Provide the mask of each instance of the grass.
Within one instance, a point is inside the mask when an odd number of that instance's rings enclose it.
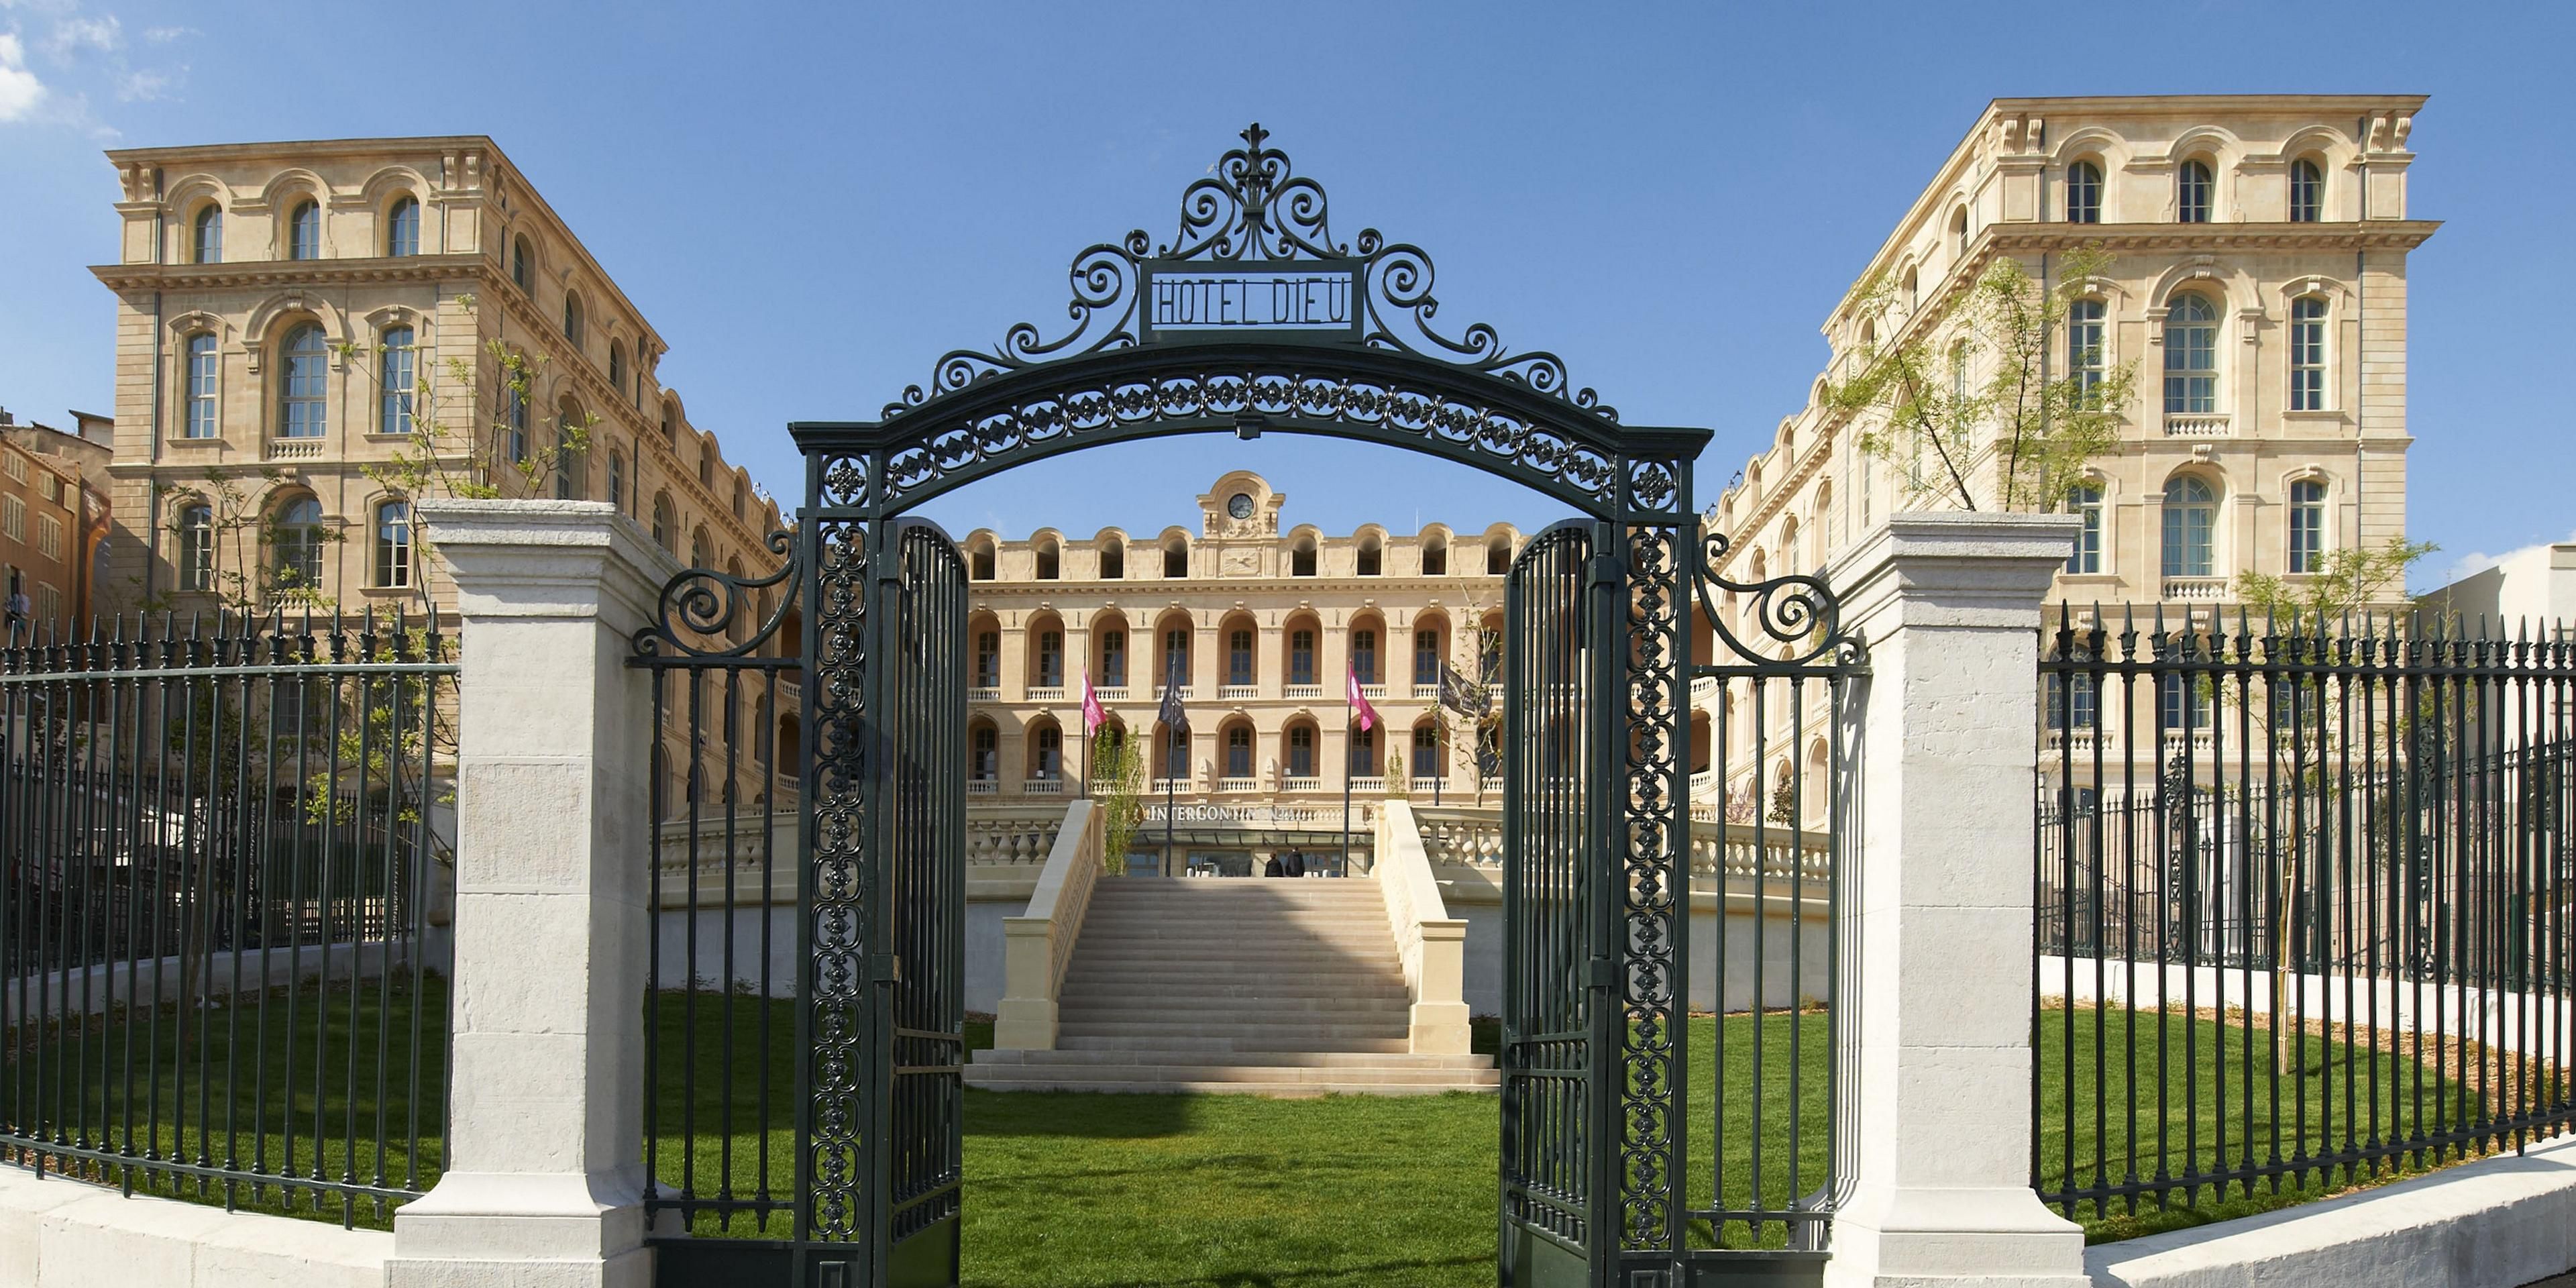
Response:
[[[426,1192],[442,1172],[446,1068],[439,1058],[420,1069],[417,1094],[410,1085],[414,1013],[423,1019],[423,1050],[441,1053],[448,1005],[445,981],[427,975],[417,1008],[406,976],[390,985],[302,987],[290,1010],[286,992],[248,993],[249,1003],[189,1012],[183,1035],[178,1008],[116,1010],[78,1025],[10,1035],[6,1062],[0,1062],[0,1116],[12,1122],[46,1124],[48,1141],[262,1173]],[[46,1161],[46,1170],[169,1197],[390,1228],[389,1209],[371,1197],[349,1201],[317,1190],[225,1181],[57,1155]]]
[[[965,1095],[965,1282],[972,1285],[1152,1285],[1173,1288],[1364,1284],[1465,1285],[1491,1282],[1499,1127],[1494,1096],[1265,1098],[969,1092]],[[2243,1163],[2249,1121],[2258,1164],[2270,1159],[2276,1125],[2284,1159],[2414,1126],[2420,1070],[2425,1122],[2474,1110],[2476,1099],[2425,1061],[2308,1036],[2283,1079],[2280,1113],[2261,1095],[2249,1119],[2240,1095],[2246,1073],[2267,1093],[2273,1045],[2259,1029],[2249,1044],[2240,1018],[2198,1017],[2131,1026],[2083,1008],[2041,1014],[2041,1189],[2063,1185],[2071,1141],[2077,1186],[2154,1170],[2160,1138],[2169,1165]],[[793,1002],[675,992],[659,998],[651,1036],[668,1075],[655,1102],[657,1177],[701,1194],[791,1194],[794,1180]],[[1823,1125],[1830,1052],[1826,1016],[1807,1013],[1692,1019],[1689,1104],[1725,1103],[1727,1154],[1713,1159],[1716,1125],[1702,1108],[1689,1126],[1687,1191],[1692,1208],[1753,1206],[1777,1210],[1823,1181],[1828,1157]],[[308,996],[291,1031],[273,998],[264,1034],[249,1007],[240,1041],[272,1078],[238,1090],[242,1133],[200,1133],[195,1077],[131,1101],[161,1105],[158,1149],[220,1161],[229,1138],[238,1157],[288,1158],[279,1115],[293,1108],[295,1169],[311,1172],[311,1075],[301,1072],[291,1107],[276,1071],[346,1064],[348,990],[334,989],[333,1033],[317,1034]],[[2096,1241],[2259,1212],[2457,1159],[2394,1159],[2374,1172],[2287,1166],[2280,1180],[2107,1205],[2078,1204],[2074,1214]],[[380,1030],[398,1066],[406,1054],[411,998],[397,989],[387,1030],[372,987],[356,998],[359,1066],[371,1071]],[[46,1043],[48,1069],[86,1049],[91,1078],[26,1083],[50,1093],[97,1084],[99,1053],[118,1050],[128,1029],[122,1017]],[[371,1130],[376,1101],[333,1098],[321,1106],[332,1133],[325,1172],[371,1175],[374,1154],[363,1140],[347,1161],[339,1130],[350,1110]],[[2365,1091],[2372,1077],[2408,1092],[2352,1125],[2339,1117],[2346,1080]],[[761,1228],[700,1213],[694,1225],[702,1235],[782,1236],[783,1216]],[[92,1121],[114,1121],[126,1102],[117,1084],[84,1099]],[[1761,1130],[1753,1131],[1750,1090],[1757,1034],[1765,1052]],[[389,1177],[405,1171],[401,1107],[390,1104]],[[138,1023],[135,1045],[175,1064],[176,1036],[165,1015],[155,1049]],[[215,1069],[233,1038],[220,1010],[202,1052]],[[1779,1244],[1783,1232],[1736,1222],[1724,1242]],[[421,1141],[419,1186],[435,1181],[441,1156],[434,1136]],[[163,1183],[153,1191],[220,1203],[221,1187]],[[2222,1073],[2231,1121],[2224,1156],[2214,1129]],[[338,1220],[339,1203],[306,1200],[296,1210]],[[2158,1057],[2172,1070],[2172,1095],[2156,1101]],[[990,1024],[969,1023],[969,1048],[989,1046]],[[445,995],[432,983],[428,1015],[444,1015]],[[1476,1048],[1491,1052],[1495,1027],[1480,1024]],[[23,1071],[0,1064],[0,1097]],[[2098,1127],[2090,1110],[2097,1089],[2109,1096]],[[2133,1051],[2140,1106],[2129,1112]],[[2178,1072],[2187,1049],[2196,1071],[2186,1084]],[[1705,1247],[1716,1234],[1701,1221],[1693,1240]],[[361,1202],[358,1223],[384,1224]],[[2199,1113],[2193,1137],[2184,1090]]]

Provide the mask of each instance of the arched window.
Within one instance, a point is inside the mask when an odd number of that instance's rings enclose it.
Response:
[[[978,723],[971,732],[970,776],[974,781],[991,782],[998,778],[998,733],[995,727],[986,723]]]
[[[1425,722],[1412,729],[1411,748],[1411,776],[1418,779],[1441,777],[1440,756],[1441,749],[1437,728],[1433,723]]]
[[[1310,536],[1299,536],[1292,547],[1291,556],[1291,576],[1312,577],[1317,575],[1317,552],[1315,540]]]
[[[1376,732],[1374,728],[1366,729],[1354,728],[1349,731],[1347,773],[1354,777],[1376,777],[1384,773],[1376,753]]]
[[[1164,577],[1168,579],[1179,579],[1188,577],[1189,549],[1185,539],[1175,536],[1167,542],[1164,548]]]
[[[1064,685],[1064,634],[1059,628],[1037,631],[1033,685],[1040,687],[1056,688]]]
[[[322,550],[324,531],[319,501],[309,496],[302,496],[288,502],[277,511],[273,526],[272,539],[275,551],[275,576],[277,585],[285,589],[310,591],[318,587],[322,574]]]
[[[987,630],[976,633],[973,664],[974,686],[982,688],[996,688],[999,683],[1000,636],[998,631]]]
[[[2096,401],[2094,391],[2104,378],[2107,369],[2106,338],[2107,305],[2102,299],[2087,298],[2071,301],[2068,308],[2068,367],[2088,405]]]
[[[1910,265],[1906,271],[1903,281],[1903,289],[1907,311],[1910,314],[1919,308],[1919,269]]]
[[[1226,758],[1224,776],[1235,779],[1247,779],[1253,776],[1253,743],[1251,727],[1241,724],[1235,724],[1227,727],[1225,748]]]
[[[1970,229],[1968,211],[1962,206],[1955,209],[1951,222],[1951,230],[1954,256],[1964,257],[1968,251]]]
[[[1436,627],[1416,629],[1414,633],[1413,682],[1416,686],[1432,686],[1441,683],[1441,633]]]
[[[1446,575],[1447,555],[1446,539],[1436,533],[1424,539],[1422,550],[1422,574],[1428,576]]]
[[[1043,781],[1060,780],[1063,776],[1062,732],[1056,725],[1046,724],[1034,731],[1032,742],[1031,777]]]
[[[2207,299],[2194,293],[2174,296],[2163,326],[2164,368],[2164,407],[2166,414],[2213,414],[2217,409],[2216,370],[2217,310]]]
[[[376,586],[390,588],[411,586],[412,550],[409,504],[402,500],[388,500],[378,505],[376,513],[373,567]]]
[[[289,215],[287,256],[292,260],[314,260],[321,257],[322,220],[318,203],[308,199],[298,203]]]
[[[748,488],[743,478],[738,474],[733,481],[731,509],[737,521],[747,521]]]
[[[568,292],[565,298],[563,314],[562,329],[567,340],[572,348],[579,349],[583,342],[584,311],[578,295]]]
[[[2322,169],[2312,158],[2302,158],[2293,162],[2289,171],[2288,214],[2292,222],[2318,222],[2322,219],[2324,200],[2324,179]]]
[[[608,501],[622,513],[626,511],[627,485],[627,462],[624,452],[612,450],[607,457],[608,470],[607,475]]]
[[[1316,777],[1316,763],[1315,728],[1311,725],[1302,723],[1288,729],[1287,746],[1288,753],[1286,775],[1290,779],[1311,779]]]
[[[1351,672],[1363,686],[1382,683],[1378,666],[1378,634],[1375,629],[1363,627],[1350,632]]]
[[[376,432],[385,435],[411,435],[414,431],[414,409],[416,365],[413,330],[408,326],[387,327],[381,334],[379,350],[379,376],[380,404]]]
[[[320,327],[308,324],[296,328],[286,339],[278,366],[280,398],[279,436],[283,438],[317,438],[324,435],[328,426],[325,387],[327,367],[327,347]]]
[[[2078,483],[2069,488],[2067,499],[2068,512],[2079,517],[2082,523],[2079,539],[2066,564],[2066,572],[2080,575],[2101,573],[2103,526],[2103,489],[2098,484]]]
[[[655,543],[667,552],[676,555],[676,528],[673,508],[669,494],[658,492],[653,504],[651,519],[651,532]]]
[[[613,389],[623,394],[626,389],[626,360],[625,349],[621,341],[612,341],[609,351],[608,380]]]
[[[1168,682],[1177,677],[1178,686],[1185,690],[1190,686],[1189,659],[1190,631],[1186,625],[1167,626],[1163,631],[1160,673],[1160,682]]]
[[[1381,574],[1382,552],[1378,539],[1372,534],[1362,538],[1356,552],[1355,572],[1360,576],[1377,576]]]
[[[1121,689],[1127,687],[1127,635],[1123,629],[1105,629],[1097,633],[1101,660],[1100,686],[1104,688]]]
[[[417,256],[420,252],[420,209],[418,201],[408,196],[396,200],[389,210],[385,254],[394,257]]]
[[[690,558],[691,567],[707,568],[712,566],[709,551],[707,532],[702,525],[693,531]]]
[[[2162,572],[2167,576],[2204,577],[2214,575],[2215,557],[2214,544],[2218,497],[2212,485],[2197,475],[2179,475],[2168,483],[2164,496]]]
[[[181,591],[207,591],[213,586],[215,544],[211,506],[193,503],[181,507],[177,521],[178,548],[177,577]]]
[[[1489,540],[1486,552],[1486,571],[1488,575],[1503,575],[1508,573],[1511,555],[1508,538],[1498,535]]]
[[[2081,160],[2070,166],[2067,175],[2065,218],[2067,222],[2090,224],[2101,222],[2103,178],[2101,167],[2091,160]]]
[[[1099,557],[1100,578],[1106,580],[1119,580],[1124,578],[1124,544],[1113,537],[1102,545]]]
[[[1298,627],[1289,631],[1289,647],[1287,684],[1294,686],[1311,686],[1319,683],[1317,665],[1317,632],[1310,627]]]
[[[218,435],[217,383],[219,370],[218,343],[212,334],[199,333],[186,340],[186,390],[187,412],[183,436],[193,439],[207,439]]]
[[[1254,630],[1239,627],[1228,632],[1227,655],[1227,686],[1250,686],[1256,683],[1254,639]]]
[[[2295,574],[2317,573],[2324,570],[2325,537],[2325,484],[2313,479],[2304,479],[2292,483],[2289,494],[2288,537],[2288,572]]]
[[[2326,362],[2327,302],[2321,298],[2309,296],[2292,301],[2289,343],[2290,409],[2296,411],[2320,411],[2326,408]]]
[[[1056,580],[1059,576],[1061,559],[1057,545],[1052,540],[1041,542],[1035,552],[1035,575],[1037,579]]]
[[[222,263],[223,258],[223,234],[222,211],[219,205],[210,202],[198,212],[192,224],[191,262],[202,264]]]
[[[582,440],[585,431],[581,417],[575,408],[567,404],[558,412],[555,451],[556,498],[562,500],[585,500],[587,487],[587,462]]]
[[[514,237],[512,244],[510,271],[513,282],[523,292],[531,292],[533,288],[534,269],[532,251],[528,239],[524,236]]]
[[[2177,223],[2210,223],[2214,199],[2214,181],[2212,169],[2204,160],[2192,159],[2184,162],[2177,171],[2176,190]]]
[[[698,465],[698,477],[702,486],[712,492],[716,452],[712,439],[701,443]]]
[[[661,429],[666,443],[676,455],[677,449],[677,417],[675,405],[665,400],[661,410]]]
[[[969,558],[971,580],[988,581],[995,579],[995,553],[991,545],[979,543],[971,548]]]

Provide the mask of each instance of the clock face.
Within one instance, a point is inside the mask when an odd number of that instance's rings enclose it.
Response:
[[[1235,520],[1245,520],[1252,516],[1254,505],[1249,493],[1237,493],[1228,502],[1228,512]]]

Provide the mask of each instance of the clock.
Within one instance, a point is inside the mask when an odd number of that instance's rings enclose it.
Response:
[[[1253,515],[1254,502],[1248,493],[1236,493],[1228,503],[1228,514],[1237,521],[1249,519]]]

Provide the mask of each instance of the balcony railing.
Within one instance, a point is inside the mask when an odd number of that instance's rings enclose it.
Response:
[[[1350,789],[1355,793],[1383,793],[1385,786],[1385,779],[1381,776],[1355,777],[1350,779]]]
[[[1387,696],[1387,686],[1382,683],[1374,684],[1364,683],[1360,686],[1362,696],[1373,699],[1381,699]]]
[[[1247,684],[1230,684],[1219,687],[1219,700],[1236,701],[1249,700],[1258,697],[1258,686]]]
[[[1410,791],[1422,794],[1431,794],[1445,782],[1440,776],[1415,776],[1410,781]]]
[[[966,694],[970,702],[998,702],[1000,699],[998,686],[970,686]]]
[[[2173,438],[2211,438],[2232,436],[2231,420],[2228,414],[2194,413],[2168,413],[2164,419],[2165,436]]]
[[[1289,684],[1283,690],[1283,696],[1289,700],[1322,698],[1322,685],[1310,684]]]
[[[1048,685],[1044,686],[1032,685],[1026,689],[1026,700],[1034,702],[1060,702],[1066,699],[1067,690],[1062,685]]]
[[[1412,697],[1418,700],[1436,700],[1440,695],[1440,687],[1437,682],[1427,683],[1416,682],[1412,687]]]
[[[1217,789],[1221,792],[1250,792],[1258,790],[1259,786],[1258,778],[1253,777],[1222,777],[1218,780]]]
[[[1290,792],[1310,792],[1324,790],[1324,784],[1320,777],[1311,776],[1299,777],[1293,776],[1283,779],[1282,790]]]
[[[1178,689],[1178,697],[1185,701],[1191,699],[1193,692],[1190,686],[1184,685]],[[1165,691],[1169,686],[1157,684],[1153,691],[1156,698],[1162,697]]]
[[[2221,600],[2227,595],[2231,581],[2228,577],[2167,577],[2161,580],[2161,597],[2170,602],[2211,602]]]
[[[1500,777],[1488,777],[1480,779],[1480,791],[1489,794],[1494,794],[1502,792],[1504,788],[1504,780]]]
[[[1123,685],[1104,686],[1094,689],[1095,696],[1102,702],[1116,702],[1128,700],[1128,689]]]
[[[324,441],[319,437],[304,438],[278,438],[269,440],[266,459],[272,461],[319,460],[324,454]]]
[[[1031,778],[1022,782],[1021,789],[1022,795],[1048,795],[1059,796],[1064,794],[1065,780],[1058,778]]]
[[[998,795],[998,780],[989,778],[973,778],[966,781],[966,788],[969,795]]]

